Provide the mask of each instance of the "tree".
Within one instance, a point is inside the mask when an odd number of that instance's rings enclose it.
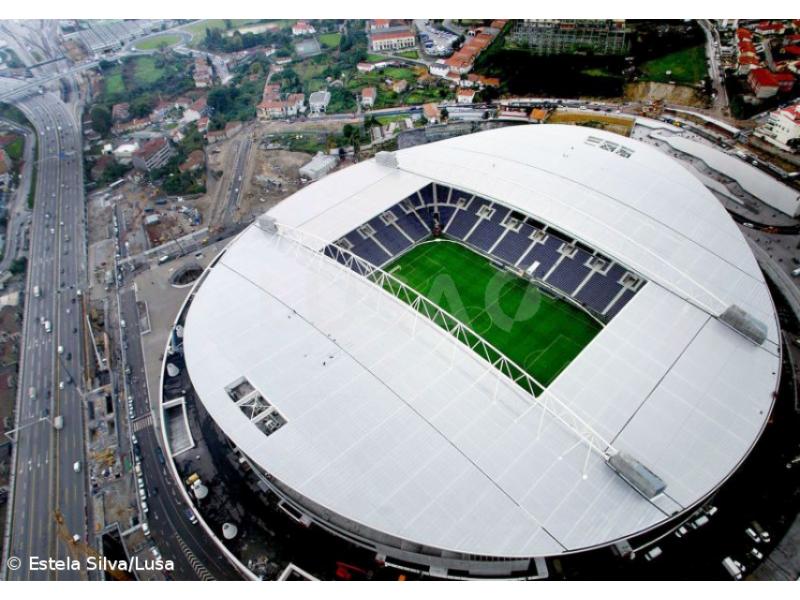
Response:
[[[440,113],[442,121],[446,121],[448,119],[449,113],[446,107],[445,107],[441,109]]]
[[[13,275],[23,274],[25,272],[27,265],[27,257],[21,257],[12,261],[9,270]]]
[[[107,108],[101,105],[96,105],[92,110],[90,114],[92,123],[92,128],[98,133],[103,136],[107,135],[111,131],[112,121],[111,115]]]

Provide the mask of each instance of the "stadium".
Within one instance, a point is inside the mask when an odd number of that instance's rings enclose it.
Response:
[[[545,559],[619,544],[678,523],[699,508],[737,469],[758,440],[769,418],[780,376],[781,348],[776,312],[767,285],[744,238],[717,199],[690,172],[651,146],[610,133],[563,125],[530,125],[502,128],[389,153],[329,175],[283,201],[236,237],[198,279],[182,314],[184,359],[197,400],[295,521],[315,525],[370,551],[384,564],[445,578],[546,576]]]

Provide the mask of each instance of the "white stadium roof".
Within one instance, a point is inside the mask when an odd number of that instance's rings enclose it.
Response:
[[[199,284],[186,319],[184,346],[188,369],[198,396],[223,431],[260,467],[300,495],[358,525],[442,550],[502,557],[543,556],[595,546],[640,532],[699,502],[729,476],[757,440],[770,410],[778,380],[780,357],[776,316],[764,279],[742,235],[713,195],[682,166],[657,150],[631,139],[578,127],[549,125],[505,128],[398,151],[399,169],[369,161],[337,172],[293,195],[269,212],[277,222],[310,235],[312,250],[253,226],[241,234]],[[558,227],[625,265],[649,281],[552,383],[548,390],[618,449],[631,454],[667,483],[666,493],[650,501],[635,491],[576,436],[468,348],[376,286],[317,251],[432,181],[475,193]],[[245,376],[288,423],[268,437],[237,408],[225,389]],[[767,340],[758,346],[715,318],[734,303],[767,325]]]

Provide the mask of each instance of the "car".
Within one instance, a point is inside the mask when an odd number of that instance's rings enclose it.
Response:
[[[676,537],[680,538],[684,536],[688,533],[688,530],[686,526],[682,526],[677,529],[675,533]]]
[[[150,536],[150,530],[149,526],[146,522],[142,522],[142,531],[145,536],[148,537]]]
[[[192,524],[196,524],[199,522],[198,521],[194,513],[190,508],[186,508],[184,512],[189,520]]]
[[[711,505],[710,505],[706,507],[706,515],[710,517],[714,515],[718,512],[718,507]]]
[[[65,385],[64,381],[60,381],[59,384],[59,390],[64,390],[65,386]]]
[[[759,523],[754,520],[751,524],[752,527],[765,544],[771,542],[771,537],[769,533],[761,527]]]
[[[750,539],[756,543],[761,543],[761,539],[754,529],[753,529],[749,527],[745,529],[745,533]]]
[[[644,556],[645,560],[649,562],[659,557],[663,552],[659,546],[655,546],[647,552]]]
[[[79,473],[81,469],[81,465],[80,461],[76,461],[73,465],[73,471],[77,473]]]
[[[764,557],[762,552],[755,548],[752,548],[749,553],[751,556],[757,560],[763,560]]]

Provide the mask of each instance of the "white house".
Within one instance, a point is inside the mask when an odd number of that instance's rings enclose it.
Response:
[[[311,35],[317,32],[314,27],[308,23],[304,21],[298,21],[292,27],[292,34],[295,36]]]
[[[800,140],[800,105],[796,104],[785,108],[774,111],[770,114],[768,120],[762,125],[755,129],[754,134],[765,141],[787,151],[797,151],[789,145],[789,141],[795,139]]]

